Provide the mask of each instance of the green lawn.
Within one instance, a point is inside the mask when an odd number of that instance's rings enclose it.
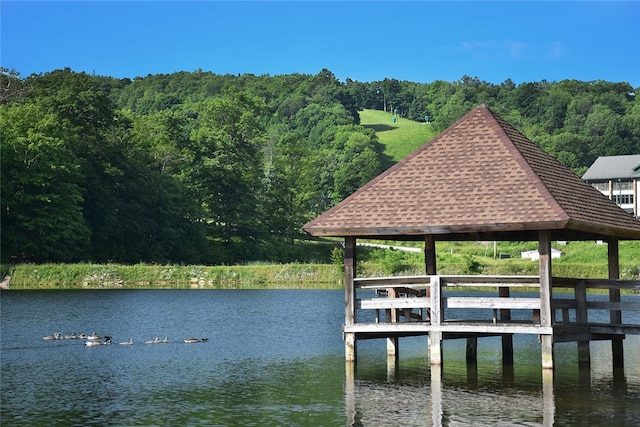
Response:
[[[404,118],[399,118],[393,124],[393,115],[390,113],[376,110],[364,110],[360,112],[361,125],[375,130],[380,142],[384,147],[384,154],[387,160],[386,168],[401,160],[434,137],[437,134],[432,129],[430,124],[412,121]]]

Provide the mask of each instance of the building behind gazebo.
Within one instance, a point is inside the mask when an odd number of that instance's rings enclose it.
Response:
[[[389,356],[397,356],[398,337],[428,334],[431,364],[442,364],[442,339],[468,338],[469,359],[474,357],[475,339],[485,336],[502,336],[504,361],[512,362],[512,336],[517,333],[540,335],[543,368],[553,368],[553,343],[565,341],[577,341],[581,362],[589,361],[589,340],[611,339],[615,364],[622,364],[622,340],[627,333],[640,333],[640,326],[622,323],[622,311],[640,308],[620,301],[621,289],[640,289],[640,281],[619,281],[618,240],[640,240],[640,222],[562,165],[485,106],[481,104],[431,141],[304,227],[310,235],[322,237],[343,237],[345,241],[345,323],[343,328],[347,361],[355,361],[357,340],[371,338],[387,338]],[[538,241],[539,276],[442,276],[437,274],[435,241]],[[356,239],[424,241],[425,275],[412,277],[356,278]],[[551,242],[556,241],[602,240],[608,243],[609,279],[561,279],[552,277]],[[495,287],[496,297],[446,297],[449,287],[471,286]],[[449,313],[481,308],[492,314],[485,319],[451,319]],[[596,309],[610,311],[610,322],[606,324],[589,323],[588,312]],[[523,286],[540,288],[535,298],[512,298],[510,291]],[[605,304],[588,300],[587,289],[608,289],[610,298]],[[553,299],[553,287],[574,288],[574,298]],[[375,321],[360,321],[359,312],[375,311]],[[359,298],[365,289],[375,289],[383,297]]]

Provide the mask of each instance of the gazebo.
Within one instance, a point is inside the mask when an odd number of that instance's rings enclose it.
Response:
[[[512,361],[512,336],[521,332],[540,335],[543,368],[553,368],[553,343],[576,340],[581,362],[589,362],[589,341],[596,339],[611,339],[615,365],[622,363],[622,340],[627,333],[640,333],[640,325],[627,325],[622,322],[622,311],[640,308],[621,301],[621,289],[640,289],[640,281],[619,281],[618,244],[619,240],[640,240],[640,222],[541,149],[485,105],[480,105],[430,141],[332,208],[303,227],[312,236],[345,238],[345,321],[343,329],[346,361],[356,361],[356,344],[359,339],[387,338],[389,355],[396,355],[397,339],[402,336],[429,335],[430,363],[442,364],[442,339],[467,338],[468,358],[473,357],[474,339],[485,336],[503,336],[503,361]],[[436,241],[538,241],[539,276],[438,276],[436,262]],[[356,278],[356,239],[424,241],[425,276],[373,278]],[[552,276],[551,241],[602,241],[608,244],[608,279],[558,278]],[[471,298],[444,297],[448,286],[470,286],[496,287],[497,297]],[[487,309],[494,314],[486,319],[449,320],[446,313],[453,309]],[[588,320],[589,309],[610,311],[610,323],[594,324]],[[605,304],[588,300],[588,289],[608,289],[610,300]],[[524,286],[540,289],[535,298],[513,298],[509,291]],[[574,298],[554,299],[553,287],[573,288]],[[361,322],[358,313],[364,310],[375,310],[377,320]],[[358,292],[364,289],[377,289],[382,297],[360,298]],[[511,315],[516,311],[531,313],[531,318]]]

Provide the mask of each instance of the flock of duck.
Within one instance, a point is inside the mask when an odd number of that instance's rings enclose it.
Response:
[[[112,345],[112,337],[108,335],[100,335],[94,331],[91,335],[83,334],[79,334],[73,333],[69,335],[63,335],[57,332],[52,335],[46,336],[42,338],[47,341],[73,339],[84,339],[84,346],[89,346]],[[184,343],[190,344],[207,342],[209,338],[194,338],[190,337],[183,340]],[[165,344],[169,342],[168,337],[161,339],[158,337],[152,340],[144,341],[144,344]],[[119,345],[133,345],[134,343],[133,337],[127,341],[119,342]]]

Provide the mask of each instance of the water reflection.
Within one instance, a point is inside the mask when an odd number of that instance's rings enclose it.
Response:
[[[390,360],[387,366],[373,366],[373,361],[365,359],[363,364],[345,363],[345,405],[347,426],[379,425],[379,420],[393,420],[393,425],[431,426],[454,425],[505,425],[551,426],[556,425],[598,425],[637,426],[640,421],[640,389],[633,369],[629,372],[614,370],[610,359],[602,359],[602,352],[607,349],[606,343],[604,348],[599,343],[594,350],[596,364],[594,368],[582,367],[577,363],[577,350],[575,357],[560,362],[555,370],[543,370],[540,366],[524,365],[505,365],[492,363],[468,364],[455,360],[447,362],[446,356],[444,366],[430,366],[426,358]],[[638,358],[637,352],[632,351],[626,361]],[[560,357],[564,356],[568,349],[560,348]]]
[[[401,339],[399,357],[386,364],[385,340],[364,340],[358,343],[359,355],[357,368],[345,369],[344,346],[340,333],[343,317],[343,291],[91,291],[13,291],[0,293],[2,310],[0,320],[0,425],[75,425],[177,425],[308,426],[449,425],[464,426],[487,425],[640,425],[640,337],[625,338],[625,373],[613,375],[610,342],[591,342],[591,370],[580,371],[575,343],[557,345],[554,381],[547,381],[541,373],[540,346],[535,337],[514,337],[514,365],[502,367],[500,338],[479,339],[477,365],[467,366],[465,340],[447,341],[444,346],[444,366],[432,369],[429,364],[426,337]],[[43,341],[42,337],[60,329],[63,333],[100,331],[114,336],[114,343],[134,337],[136,345],[85,347],[80,340]],[[207,344],[184,344],[181,339],[188,336],[211,337]],[[143,340],[169,336],[168,345],[142,345]]]
[[[542,375],[541,390],[533,396],[527,386],[521,389],[514,387],[512,371],[508,369],[502,379],[504,386],[499,394],[490,384],[479,383],[476,375],[469,375],[470,380],[465,384],[460,383],[454,378],[443,376],[443,367],[436,365],[432,365],[420,372],[411,369],[404,372],[400,369],[385,382],[380,382],[370,378],[364,378],[356,373],[355,364],[347,362],[345,372],[345,404],[347,423],[349,427],[374,425],[381,420],[393,419],[395,425],[430,426],[455,425],[533,425],[552,426],[555,422],[555,406],[553,376],[551,372],[546,372]],[[469,365],[470,370],[478,372],[473,365]]]

